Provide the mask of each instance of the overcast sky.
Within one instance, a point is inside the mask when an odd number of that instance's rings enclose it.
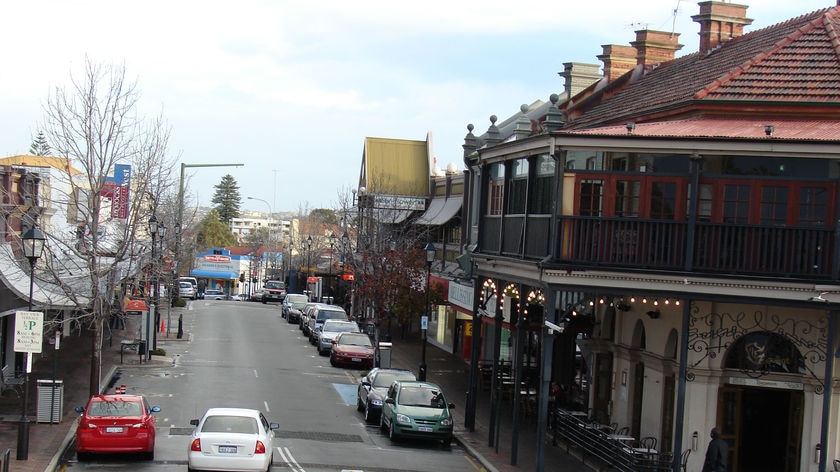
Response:
[[[464,0],[410,2],[389,0],[268,1],[114,1],[28,0],[0,5],[0,157],[27,153],[42,120],[42,108],[51,89],[68,85],[70,74],[79,70],[87,54],[93,62],[125,64],[130,78],[135,78],[141,93],[141,109],[147,116],[162,113],[172,129],[170,152],[188,164],[244,163],[244,168],[189,168],[190,193],[206,206],[222,176],[229,172],[239,183],[245,209],[266,211],[268,204],[244,198],[251,196],[267,201],[274,211],[337,207],[339,190],[357,187],[365,136],[422,140],[431,132],[439,168],[453,162],[463,169],[462,146],[467,124],[474,123],[477,136],[487,130],[490,115],[498,115],[500,120],[518,112],[520,104],[543,100],[564,88],[559,74],[565,62],[599,63],[596,58],[604,44],[626,44],[635,39],[634,30],[646,28],[681,33],[679,57],[697,51],[699,25],[690,20],[699,10],[696,2],[655,0],[585,2]],[[751,31],[835,4],[834,0],[754,0],[746,2]]]

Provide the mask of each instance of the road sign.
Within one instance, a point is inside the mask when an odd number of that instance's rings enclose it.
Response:
[[[17,311],[15,319],[14,348],[14,352],[42,353],[43,329],[43,312]]]
[[[421,329],[423,330],[427,330],[428,328],[428,316],[424,316],[421,316]]]

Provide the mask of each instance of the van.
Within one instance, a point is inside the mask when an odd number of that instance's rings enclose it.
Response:
[[[314,345],[317,341],[318,333],[325,320],[332,319],[349,321],[347,314],[343,308],[335,305],[321,305],[314,308],[311,313],[311,317],[307,320],[308,326],[308,334],[310,343]]]

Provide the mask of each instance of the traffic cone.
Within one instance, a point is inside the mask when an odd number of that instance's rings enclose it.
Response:
[[[161,333],[165,332],[165,322],[163,318],[161,318],[160,331]]]

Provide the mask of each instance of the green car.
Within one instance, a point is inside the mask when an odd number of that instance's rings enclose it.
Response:
[[[389,437],[393,441],[403,437],[439,440],[446,446],[450,446],[453,436],[453,418],[450,410],[456,406],[452,403],[447,403],[440,387],[432,383],[416,381],[395,381],[389,389],[383,405],[380,417],[380,428],[388,431]]]

